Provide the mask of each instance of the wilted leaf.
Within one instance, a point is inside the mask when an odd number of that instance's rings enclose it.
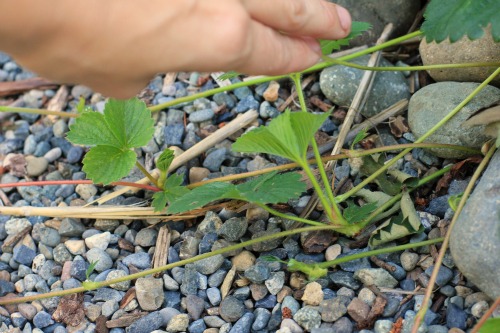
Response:
[[[348,207],[343,210],[343,216],[349,224],[354,224],[358,223],[362,221],[366,218],[377,208],[377,204],[374,202],[368,203],[362,206],[358,206],[351,201],[347,201]]]
[[[381,191],[371,191],[367,189],[362,188],[356,192],[355,196],[363,199],[363,201],[376,203],[377,207],[381,206],[391,199],[393,197]],[[379,214],[375,218],[371,219],[372,223],[377,222],[386,218],[394,214],[399,211],[400,207],[400,202],[397,202],[389,209]]]
[[[386,172],[399,182],[408,187],[415,187],[418,183],[418,178],[410,175],[404,172],[397,169],[390,169]]]
[[[477,113],[471,117],[461,125],[463,126],[470,127],[474,126],[485,125],[484,133],[494,138],[499,137],[500,125],[500,105],[496,105],[496,106],[488,108]]]
[[[363,162],[360,168],[361,173],[366,176],[370,176],[378,170],[384,165],[382,159],[379,155],[368,155],[363,157],[362,158]],[[394,195],[398,194],[401,188],[402,184],[399,182],[388,178],[386,174],[382,174],[375,179],[375,183],[380,186],[383,192],[387,193],[389,195]]]

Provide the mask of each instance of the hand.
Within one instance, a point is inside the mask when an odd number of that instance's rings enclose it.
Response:
[[[157,73],[176,71],[222,71],[233,70],[248,74],[276,75],[299,71],[316,64],[320,57],[319,39],[337,39],[345,37],[349,33],[351,22],[350,14],[343,8],[323,0],[152,0],[144,1],[122,0],[77,0],[73,1],[55,0],[49,4],[35,0],[17,0],[0,3],[0,10],[8,11],[8,7],[24,7],[23,12],[28,11],[28,17],[13,15],[0,31],[0,48],[10,53],[22,64],[47,78],[59,81],[85,84],[106,95],[123,98],[136,94]],[[17,22],[17,29],[23,29],[22,38],[16,37],[13,25]],[[12,36],[4,32],[6,24],[10,27]]]

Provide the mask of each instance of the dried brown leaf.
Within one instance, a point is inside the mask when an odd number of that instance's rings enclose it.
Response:
[[[409,127],[406,120],[403,116],[399,115],[396,117],[390,117],[389,120],[389,126],[392,134],[397,137],[400,138],[405,133],[409,131]]]

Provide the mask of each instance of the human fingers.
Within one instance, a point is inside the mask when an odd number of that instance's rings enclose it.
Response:
[[[265,25],[285,33],[293,35],[309,36],[314,38],[333,39],[338,39],[346,37],[350,31],[351,19],[349,12],[344,8],[338,5],[322,0],[241,0],[253,19],[258,21]]]

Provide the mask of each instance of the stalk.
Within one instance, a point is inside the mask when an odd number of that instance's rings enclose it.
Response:
[[[137,161],[136,160],[135,164],[138,169],[149,179],[151,183],[155,185],[157,188],[161,188],[158,184],[157,179],[152,175]]]

